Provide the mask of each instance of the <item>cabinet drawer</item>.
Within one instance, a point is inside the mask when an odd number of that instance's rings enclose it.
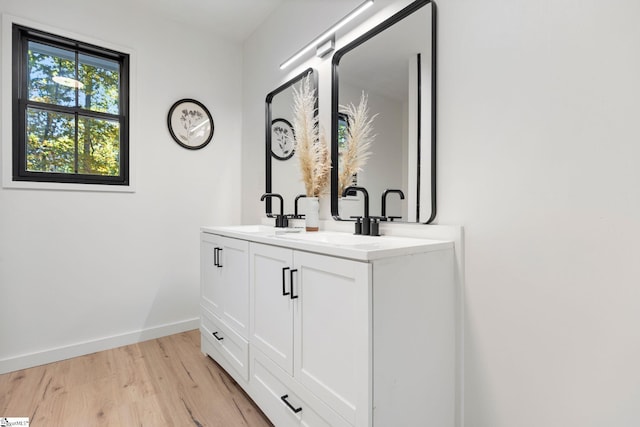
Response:
[[[252,397],[265,412],[274,424],[280,427],[289,426],[332,427],[351,427],[351,425],[283,371],[272,361],[258,350],[252,348],[252,373],[251,383]]]
[[[216,316],[202,307],[201,326],[201,331],[212,346],[228,363],[246,382],[249,378],[249,366],[248,345],[247,341],[240,336],[231,329],[221,320]],[[210,354],[215,360],[217,355]]]

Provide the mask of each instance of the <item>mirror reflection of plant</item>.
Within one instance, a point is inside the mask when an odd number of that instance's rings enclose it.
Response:
[[[298,156],[303,180],[307,197],[318,197],[325,192],[329,182],[331,165],[329,152],[324,135],[319,129],[318,118],[316,114],[316,90],[311,88],[310,78],[308,74],[301,82],[299,89],[294,86],[293,95],[293,129],[295,137],[295,149]]]
[[[345,133],[345,146],[341,154],[341,161],[338,180],[338,194],[342,194],[343,189],[351,185],[354,175],[361,171],[371,154],[370,149],[375,137],[373,133],[373,122],[377,114],[369,118],[368,101],[368,97],[363,90],[359,105],[357,107],[352,103],[340,106],[339,111],[347,117],[347,125]]]

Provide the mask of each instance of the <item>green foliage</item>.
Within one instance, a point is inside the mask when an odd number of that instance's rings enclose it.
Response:
[[[50,110],[46,108],[28,107],[27,112],[27,142],[26,147],[27,171],[115,176],[120,175],[120,125],[115,115],[119,114],[119,70],[118,63],[85,55],[79,55],[78,71],[76,76],[76,61],[74,52],[50,47],[30,42],[28,65],[28,100],[55,106],[80,107],[77,114]],[[54,82],[56,76],[65,77],[80,81],[79,89]],[[83,111],[105,113],[102,117],[90,116]]]

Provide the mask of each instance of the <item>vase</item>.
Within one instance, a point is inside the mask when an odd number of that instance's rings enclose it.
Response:
[[[319,198],[319,220],[328,220],[332,219],[331,208],[331,199],[329,195],[324,195]]]
[[[318,197],[306,197],[305,200],[306,207],[305,212],[305,224],[307,232],[312,231],[319,231],[319,201]]]

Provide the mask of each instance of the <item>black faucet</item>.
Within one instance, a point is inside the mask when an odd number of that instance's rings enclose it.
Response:
[[[280,194],[274,193],[266,193],[262,195],[260,200],[263,201],[267,198],[278,198],[280,201],[280,214],[276,216],[275,223],[275,227],[280,228],[286,228],[288,225],[288,218],[284,214],[284,202],[283,198]]]
[[[364,194],[364,217],[362,217],[362,221],[360,224],[359,218],[361,217],[357,217],[355,234],[360,234],[369,235],[370,233],[369,201],[369,197],[368,192],[364,187],[352,186],[347,186],[343,191],[342,196],[345,197],[349,195],[356,195],[358,190]]]
[[[299,218],[304,218],[304,214],[298,215],[298,202],[300,198],[304,198],[308,197],[304,194],[299,194],[299,195],[295,197],[294,204],[294,218],[298,219]]]
[[[401,200],[405,199],[405,196],[401,189],[387,189],[382,193],[381,204],[381,216],[386,219],[386,201],[387,195],[391,193],[395,193],[399,194]],[[396,218],[402,218],[400,217],[390,217],[388,218],[392,221]]]

